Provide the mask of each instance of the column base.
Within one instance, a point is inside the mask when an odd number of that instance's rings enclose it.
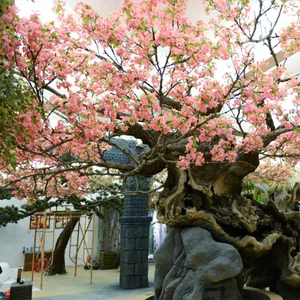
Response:
[[[149,228],[152,217],[145,216],[145,217],[126,216],[120,218],[121,232],[121,243],[120,247],[121,251],[120,258],[120,287],[124,289],[132,289],[148,287],[148,258],[149,236]]]
[[[148,277],[148,275],[144,275],[138,276],[139,275],[131,276],[125,276],[121,274],[120,277],[120,287],[124,289],[130,289],[145,288],[149,286]]]

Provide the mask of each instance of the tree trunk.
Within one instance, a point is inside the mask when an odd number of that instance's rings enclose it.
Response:
[[[118,249],[119,233],[119,212],[115,211],[114,214],[114,223],[112,237],[113,242],[112,245],[112,251],[117,251]]]
[[[201,227],[209,231],[216,241],[230,244],[238,250],[243,262],[243,270],[236,279],[236,283],[240,290],[238,294],[243,295],[242,287],[251,276],[252,286],[269,287],[275,292],[277,284],[281,281],[297,293],[297,289],[300,285],[300,256],[298,243],[300,231],[300,214],[295,212],[280,211],[273,200],[264,205],[243,196],[241,187],[242,179],[256,168],[255,159],[251,162],[240,162],[236,164],[210,164],[200,167],[192,166],[189,170],[183,171],[178,169],[173,165],[168,165],[168,176],[163,190],[157,203],[158,217],[159,221],[166,224],[170,227]]]
[[[106,234],[107,238],[107,242],[106,249],[107,251],[111,251],[112,247],[111,241],[112,239],[112,234],[111,230],[112,228],[111,223],[112,225],[112,219],[113,213],[112,209],[108,208],[107,211],[107,232],[106,230],[107,236]]]
[[[104,247],[104,220],[103,218],[99,218],[98,236],[98,245],[99,253],[100,255],[100,251],[103,251]],[[104,215],[104,207],[100,207],[100,212],[103,217]]]
[[[100,261],[100,252],[103,251],[116,251],[118,250],[119,240],[119,212],[113,209],[109,208],[105,208],[101,207],[101,213],[103,216],[103,218],[100,218],[99,224],[98,237],[98,247],[99,251],[98,256],[98,261]]]
[[[99,251],[115,251],[118,249],[116,249],[118,244],[119,236],[119,213],[115,210],[112,208],[102,208],[101,213],[104,217],[100,219],[99,225],[98,242],[99,247]]]
[[[58,238],[55,247],[53,258],[51,265],[47,271],[47,275],[66,274],[65,263],[65,250],[75,227],[79,221],[81,217],[72,217],[66,225],[61,233]]]
[[[105,251],[107,251],[107,221],[108,223],[107,219],[108,211],[107,213],[107,208],[104,208],[104,212],[103,225],[103,246],[102,250]]]

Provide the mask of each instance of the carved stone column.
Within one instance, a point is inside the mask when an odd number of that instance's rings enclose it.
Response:
[[[148,217],[148,204],[149,194],[139,192],[148,192],[150,185],[150,178],[139,176],[133,176],[125,179],[124,182],[124,191],[130,194],[125,196],[123,214],[120,219],[121,231],[121,255],[120,259],[121,263],[120,270],[120,286],[125,289],[148,287],[148,256],[149,234],[149,228],[152,217]]]
[[[120,245],[121,249],[120,259],[121,263],[120,270],[120,286],[125,289],[130,289],[144,287],[148,287],[148,258],[149,228],[152,217],[148,217],[148,204],[149,194],[146,192],[149,191],[151,178],[140,176],[132,176],[126,178],[123,183],[123,188],[127,193],[124,200],[124,204],[123,213],[119,220],[121,227],[121,238]],[[112,141],[127,152],[136,157],[149,149],[146,145],[136,145],[136,141],[128,140],[116,139]],[[129,164],[133,161],[121,151],[114,147],[104,154],[104,158],[110,162]]]

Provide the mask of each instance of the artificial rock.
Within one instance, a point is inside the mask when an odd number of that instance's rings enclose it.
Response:
[[[199,227],[183,228],[172,228],[168,233],[168,235],[161,247],[155,252],[154,259],[156,268],[155,273],[155,294],[154,299],[159,300],[201,300],[208,296],[211,291],[219,292],[222,299],[229,300],[237,299],[237,292],[236,283],[234,277],[238,275],[243,269],[242,260],[237,250],[232,246],[228,244],[216,242],[208,231]]]

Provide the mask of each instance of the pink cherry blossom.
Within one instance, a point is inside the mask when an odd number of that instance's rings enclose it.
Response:
[[[74,14],[66,14],[64,1],[56,0],[53,7],[57,17],[52,22],[44,23],[37,13],[21,18],[16,7],[12,6],[2,18],[0,26],[0,51],[4,66],[22,79],[33,100],[26,114],[19,114],[17,123],[8,125],[16,129],[15,139],[16,143],[15,155],[18,167],[14,170],[0,159],[1,171],[7,175],[3,177],[2,184],[15,184],[19,189],[16,196],[34,198],[39,197],[30,188],[35,183],[39,190],[45,189],[48,197],[62,196],[72,193],[83,195],[88,189],[88,178],[98,167],[109,166],[103,159],[104,152],[113,146],[112,137],[118,138],[125,134],[140,138],[137,128],[150,137],[148,159],[177,165],[182,170],[211,163],[235,164],[243,155],[258,153],[261,159],[283,159],[293,166],[299,158],[299,136],[300,116],[299,79],[288,72],[284,63],[277,60],[276,52],[278,47],[267,48],[267,53],[275,53],[271,58],[274,67],[270,69],[268,57],[263,61],[257,51],[257,44],[268,47],[267,39],[259,41],[256,21],[260,24],[251,11],[251,1],[205,1],[208,10],[213,10],[215,18],[209,21],[190,22],[187,17],[187,0],[124,0],[120,10],[104,18],[86,3],[77,3]],[[286,58],[300,50],[300,39],[299,0],[290,5],[282,2],[284,15],[293,17],[293,21],[283,29],[268,31],[274,34]],[[139,158],[134,167],[145,164],[144,158]],[[62,158],[67,155],[71,160],[68,165]],[[175,144],[181,150],[170,151]]]

